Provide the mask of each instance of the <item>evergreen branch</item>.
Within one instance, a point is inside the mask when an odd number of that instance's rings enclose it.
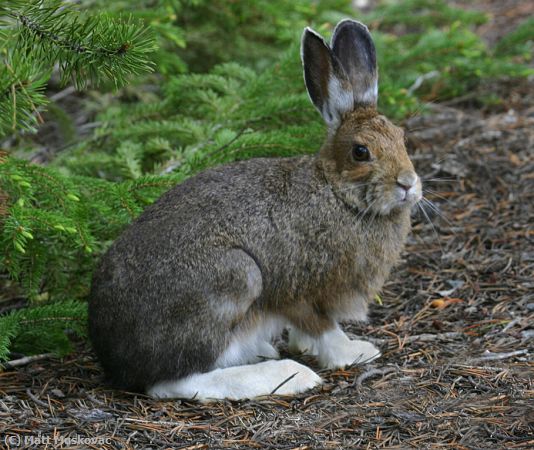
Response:
[[[148,54],[155,50],[155,38],[149,30],[131,18],[112,18],[104,14],[83,17],[75,11],[73,6],[61,0],[33,0],[25,1],[11,0],[0,6],[0,47],[4,69],[0,68],[0,137],[9,132],[13,133],[19,129],[33,131],[42,120],[38,110],[48,102],[43,92],[54,66],[58,65],[62,84],[72,81],[79,90],[91,83],[96,85],[110,79],[116,87],[125,85],[129,76],[152,71],[154,65],[148,58]]]
[[[111,79],[117,87],[124,85],[128,75],[151,71],[154,65],[145,56],[156,48],[154,38],[147,29],[129,19],[125,20],[119,18],[115,20],[104,14],[83,18],[75,12],[72,6],[60,0],[31,0],[26,7],[8,9],[8,14],[19,23],[18,45],[28,54],[33,55],[50,66],[59,63],[63,84],[71,79],[78,88],[83,88],[89,81],[98,84],[105,78]]]
[[[35,63],[31,60],[26,60],[18,49],[8,49],[1,58],[5,70],[0,69],[0,138],[5,133],[15,131],[19,128],[30,130],[34,129],[37,124],[43,121],[38,109],[48,102],[43,93],[45,86],[45,72],[41,69],[39,64]]]
[[[64,354],[70,350],[70,343],[65,333],[65,329],[71,329],[81,336],[86,335],[86,328],[87,308],[85,303],[71,300],[59,302],[14,311],[0,318],[0,361],[6,361],[9,357],[10,350],[14,350],[29,354],[34,347],[37,352],[53,352],[60,355]],[[39,341],[34,341],[38,335]]]
[[[15,16],[20,22],[24,26],[41,39],[45,40],[46,39],[51,41],[59,47],[78,53],[86,53],[99,54],[103,56],[122,56],[127,52],[130,47],[130,44],[125,42],[115,49],[110,49],[102,47],[96,47],[90,48],[83,45],[83,43],[71,41],[45,28],[28,16],[23,14],[16,14]]]

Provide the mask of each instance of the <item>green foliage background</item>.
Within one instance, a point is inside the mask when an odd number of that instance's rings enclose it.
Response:
[[[69,352],[69,331],[84,336],[86,311],[85,302],[95,262],[125,226],[164,191],[208,166],[258,156],[282,156],[316,152],[324,136],[324,126],[305,94],[299,54],[300,33],[307,24],[328,36],[339,19],[353,17],[368,23],[375,39],[380,62],[380,110],[398,121],[411,114],[422,112],[427,101],[442,101],[472,92],[479,103],[497,100],[486,96],[479,88],[490,79],[528,76],[534,28],[530,18],[490,49],[473,31],[473,27],[488,20],[483,14],[450,7],[442,0],[383,1],[365,16],[352,9],[350,0],[259,0],[241,3],[227,0],[83,0],[77,8],[57,0],[6,0],[0,7],[0,197],[0,300],[22,295],[29,307],[0,316],[0,361],[17,354],[50,351]],[[47,106],[49,121],[55,122],[62,144],[48,147],[46,164],[29,163],[39,144],[34,132],[40,130],[40,117]],[[90,122],[81,128],[59,97],[70,84],[84,91],[74,95]]]

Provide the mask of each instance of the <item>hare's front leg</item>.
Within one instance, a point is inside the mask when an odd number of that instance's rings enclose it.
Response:
[[[321,366],[332,369],[360,363],[361,364],[367,363],[381,356],[381,352],[372,344],[368,342],[360,340],[350,340],[336,323],[335,326],[318,337],[313,337],[296,328],[291,328],[289,334],[289,350],[296,351],[316,356]]]

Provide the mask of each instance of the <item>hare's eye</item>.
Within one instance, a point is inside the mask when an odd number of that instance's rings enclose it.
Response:
[[[370,153],[367,147],[363,145],[359,144],[354,144],[352,148],[352,153],[351,151],[352,158],[356,161],[369,161],[370,159]]]

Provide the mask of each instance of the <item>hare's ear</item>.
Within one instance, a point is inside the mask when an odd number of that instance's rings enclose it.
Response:
[[[302,38],[301,53],[304,70],[304,78],[308,93],[313,103],[319,111],[330,128],[337,127],[343,114],[353,110],[354,103],[351,83],[341,64],[328,45],[322,37],[310,28],[306,28]]]
[[[335,28],[332,39],[332,48],[333,52],[340,62],[352,86],[354,98],[354,104],[357,106],[376,106],[378,93],[378,78],[375,47],[370,34],[366,26],[359,22],[348,19],[340,22]]]

